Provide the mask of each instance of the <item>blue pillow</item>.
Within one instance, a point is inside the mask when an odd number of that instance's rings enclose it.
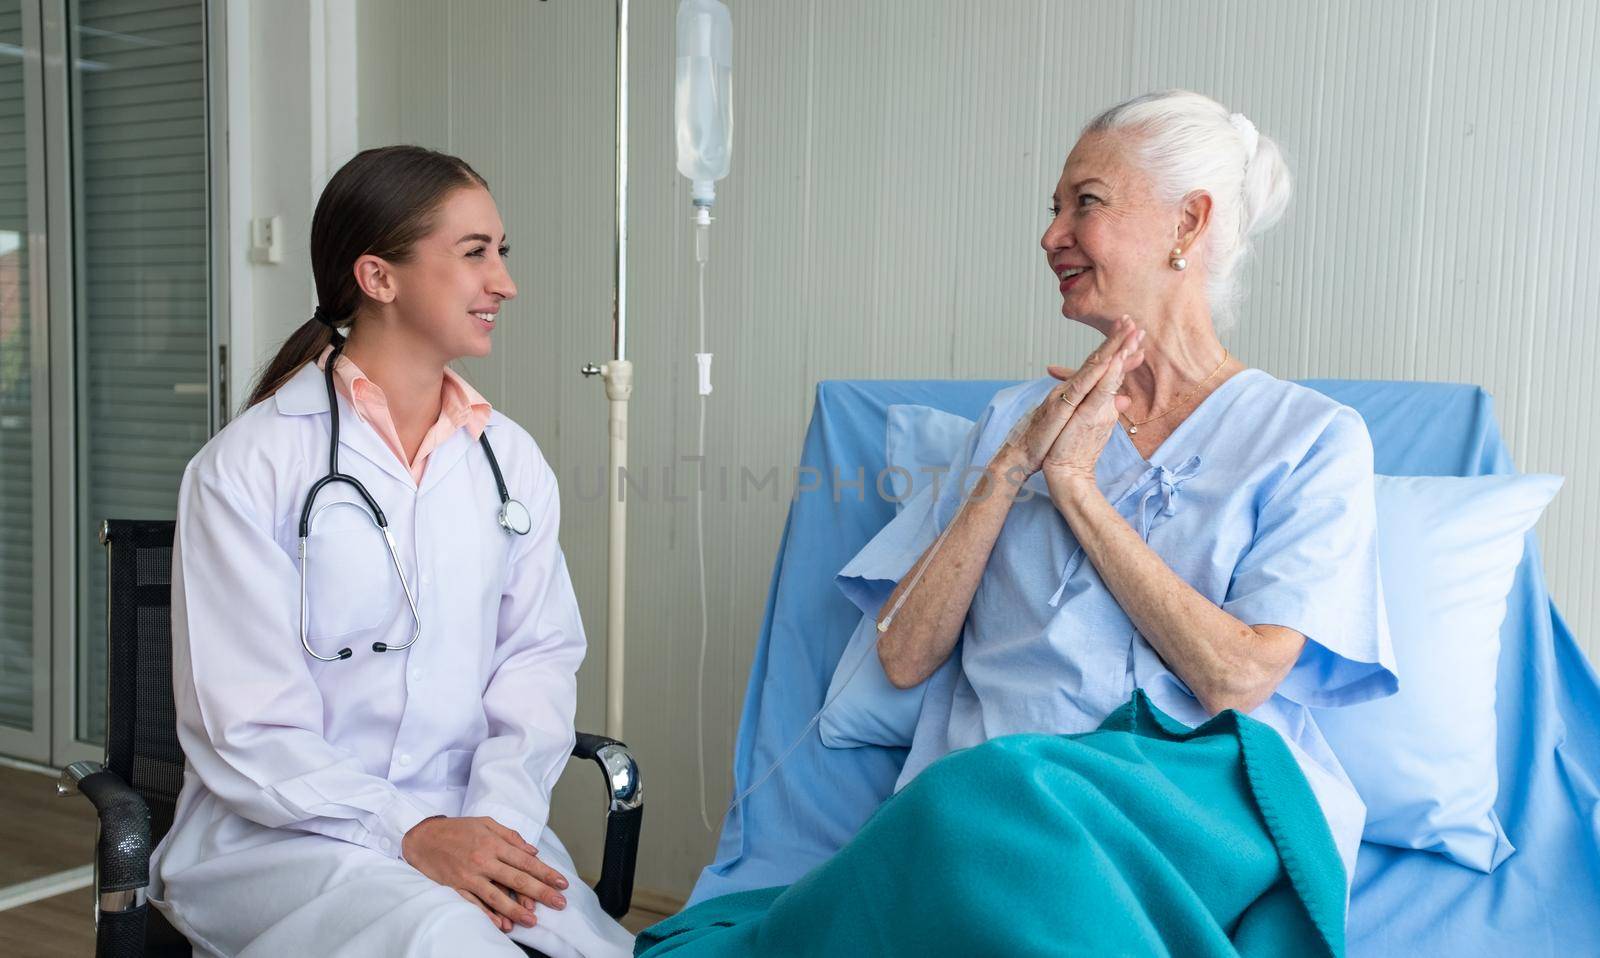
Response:
[[[818,724],[819,734],[824,745],[831,748],[852,748],[871,745],[908,747],[919,718],[926,682],[908,689],[897,689],[888,679],[876,652],[877,624],[872,615],[863,615],[833,675]]]
[[[1495,702],[1500,629],[1506,613],[1506,599],[1523,555],[1525,538],[1561,485],[1561,477],[1545,475],[1495,475],[1474,477],[1376,477],[1381,578],[1400,682],[1397,695],[1342,708],[1315,711],[1316,721],[1369,809],[1363,840],[1437,852],[1467,867],[1489,873],[1513,852],[1493,808],[1498,793]]]
[[[891,474],[887,483],[895,500],[896,512],[902,511],[908,502],[924,489],[954,480],[946,474],[975,423],[963,417],[921,405],[896,404],[888,406],[886,433],[886,470]]]
[[[931,678],[909,689],[898,689],[888,680],[876,653],[876,621],[874,615],[863,615],[833,674],[819,720],[819,734],[824,745],[837,749],[872,745],[896,747],[909,746],[919,716],[925,689]],[[921,405],[892,405],[887,409],[886,466],[892,476],[886,481],[898,511],[927,512],[921,536],[923,549],[938,533],[931,521],[937,475],[940,486],[950,478],[939,474],[955,460],[975,423],[962,417]],[[942,668],[954,668],[954,656]]]

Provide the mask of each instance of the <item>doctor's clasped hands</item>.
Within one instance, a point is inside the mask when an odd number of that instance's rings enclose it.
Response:
[[[559,890],[568,887],[568,881],[556,870],[538,858],[538,851],[515,831],[488,817],[453,817],[438,816],[422,820],[404,835],[401,857],[428,878],[455,889],[464,899],[479,907],[503,931],[509,931],[514,923],[531,927],[536,921],[533,906],[536,901],[558,910],[566,907],[566,900]]]

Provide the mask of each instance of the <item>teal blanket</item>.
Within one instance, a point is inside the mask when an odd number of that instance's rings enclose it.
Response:
[[[1274,729],[1230,710],[1192,731],[1156,709],[1140,691],[1092,733],[1066,736],[1015,735],[952,754],[931,766],[878,810],[849,845],[794,884],[711,899],[643,931],[634,954],[659,956],[1024,955],[1340,956],[1344,950],[1345,875],[1330,832],[1296,762]]]

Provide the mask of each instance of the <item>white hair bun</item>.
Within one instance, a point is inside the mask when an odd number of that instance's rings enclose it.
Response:
[[[1229,121],[1233,128],[1239,133],[1244,145],[1247,161],[1254,159],[1259,145],[1260,135],[1254,124],[1243,113],[1234,112],[1229,115]]]

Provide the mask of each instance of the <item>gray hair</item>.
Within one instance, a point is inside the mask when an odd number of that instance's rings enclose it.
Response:
[[[1159,198],[1175,205],[1191,192],[1202,189],[1212,197],[1211,221],[1203,242],[1208,269],[1208,296],[1219,330],[1232,326],[1240,296],[1237,281],[1238,271],[1251,249],[1250,238],[1274,225],[1285,212],[1292,192],[1291,175],[1277,143],[1259,133],[1248,119],[1204,95],[1186,90],[1169,90],[1142,95],[1108,109],[1085,125],[1083,134],[1124,130],[1137,136],[1136,161],[1152,177]]]

